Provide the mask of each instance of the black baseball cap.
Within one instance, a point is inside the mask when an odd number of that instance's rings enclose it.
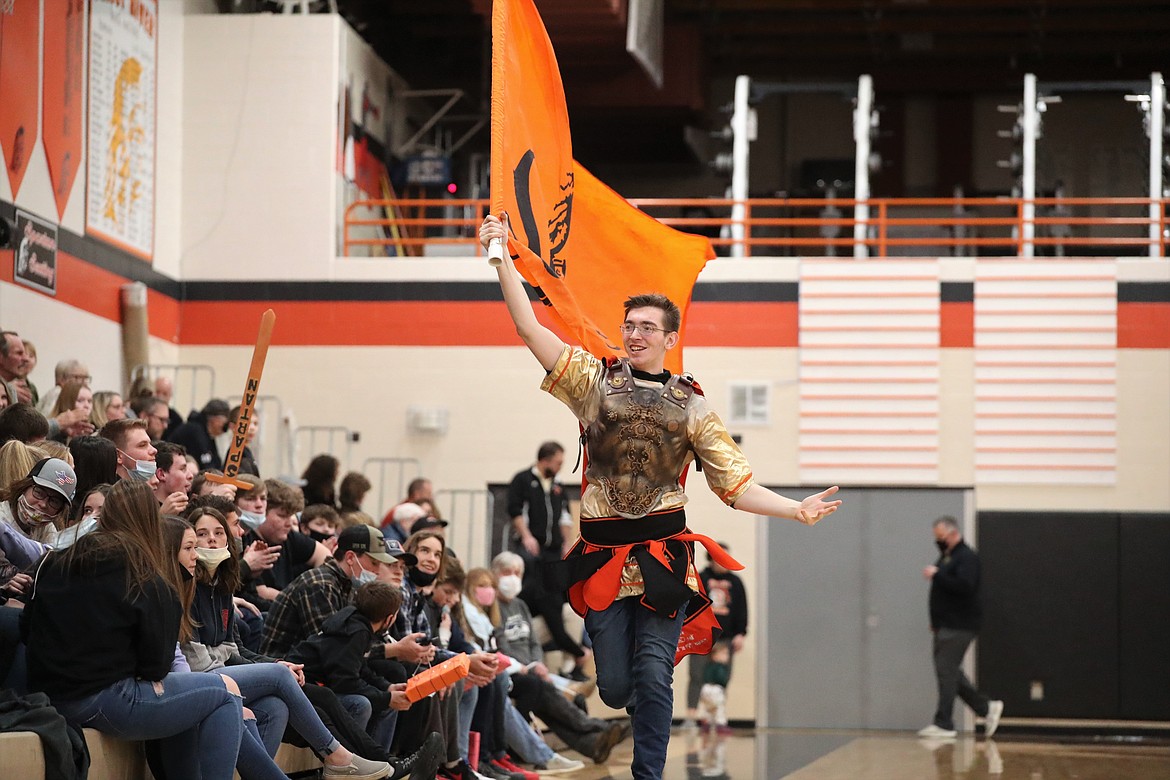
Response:
[[[389,564],[401,559],[407,566],[413,566],[418,562],[416,557],[404,551],[396,540],[386,541],[379,529],[363,524],[359,524],[344,529],[339,536],[334,557],[340,557],[345,551],[352,551],[358,554],[366,554],[378,561]]]

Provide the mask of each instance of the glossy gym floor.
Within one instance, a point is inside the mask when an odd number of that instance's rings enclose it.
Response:
[[[1153,780],[1170,777],[1170,740],[1068,739],[1006,734],[992,741],[964,736],[948,741],[925,741],[909,733],[794,730],[735,730],[726,735],[676,728],[673,733],[663,780],[687,780],[703,778],[746,780],[959,780]],[[567,776],[577,780],[628,779],[633,746],[628,742],[616,748],[605,766],[592,766]]]

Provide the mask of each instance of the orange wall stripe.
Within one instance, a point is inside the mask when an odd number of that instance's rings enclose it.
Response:
[[[974,348],[974,302],[944,302],[940,303],[940,346],[944,348]]]
[[[685,344],[691,347],[724,346],[749,347],[797,347],[799,343],[798,334],[799,310],[796,302],[692,302],[688,311]]]
[[[1118,302],[1117,341],[1118,348],[1157,349],[1170,349],[1170,302]]]

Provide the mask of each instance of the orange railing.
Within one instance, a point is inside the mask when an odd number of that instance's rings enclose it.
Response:
[[[854,199],[751,199],[743,202],[743,223],[732,220],[732,199],[633,198],[630,203],[679,230],[707,235],[722,255],[739,245],[744,256],[853,254],[856,246],[864,244],[866,254],[877,257],[959,255],[1023,256],[1030,245],[1036,255],[1149,255],[1152,246],[1157,257],[1166,257],[1168,237],[1167,201],[1138,198],[1039,198],[1029,202],[1012,198],[870,198],[863,239],[855,238]],[[454,249],[453,254],[480,254],[476,231],[489,205],[483,199],[395,199],[357,201],[346,208],[343,238],[345,256],[362,250],[375,255],[414,256]],[[731,238],[732,226],[742,224],[743,237]],[[1034,217],[1027,219],[1030,204]]]

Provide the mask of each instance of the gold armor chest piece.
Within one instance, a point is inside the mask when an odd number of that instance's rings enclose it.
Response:
[[[673,375],[664,386],[639,386],[635,382],[627,361],[621,360],[608,368],[603,378],[602,397],[597,421],[588,428],[588,478],[602,488],[610,505],[619,517],[641,518],[655,507],[662,493],[676,488],[691,449],[687,429],[688,415],[687,406],[694,392],[693,380],[687,375]]]

